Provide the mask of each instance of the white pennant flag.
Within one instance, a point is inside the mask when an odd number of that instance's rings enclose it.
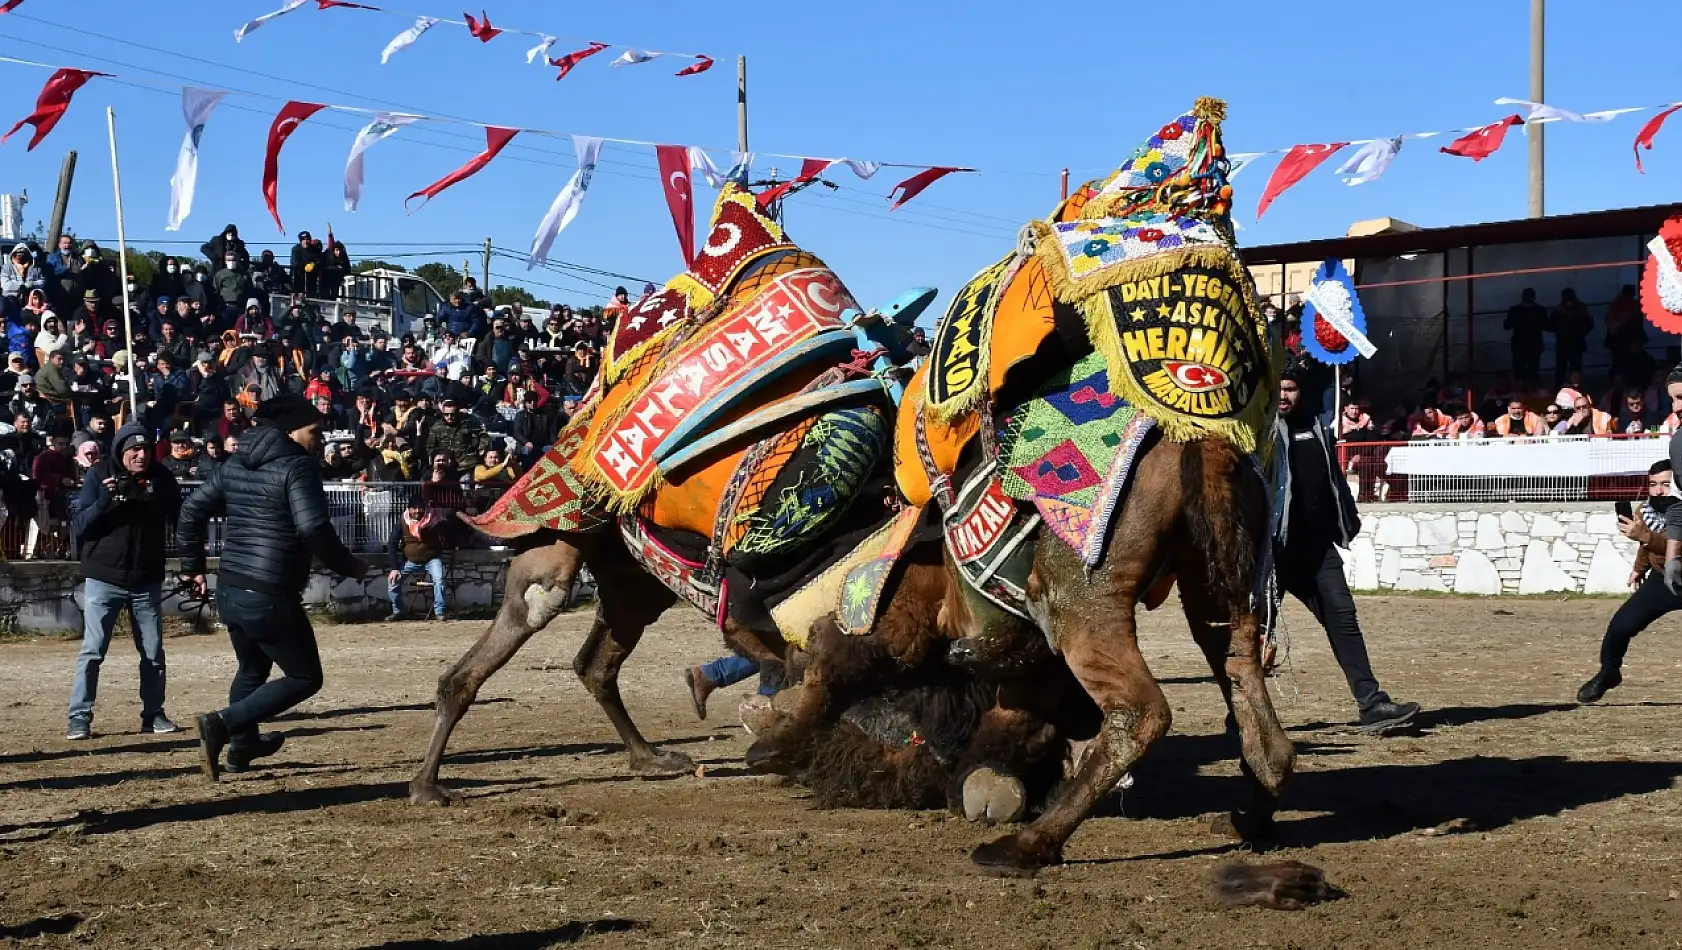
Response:
[[[732,180],[746,182],[750,175],[755,153],[735,151],[731,152],[732,160],[732,167],[727,177]]]
[[[1354,186],[1372,182],[1386,171],[1403,145],[1403,137],[1399,136],[1393,138],[1375,140],[1364,145],[1337,169],[1336,175],[1343,176],[1347,185]]]
[[[578,168],[554,201],[535,235],[527,266],[529,270],[547,261],[548,254],[557,236],[569,225],[576,215],[592,178],[603,140],[599,137],[579,136],[573,137],[578,164]]]
[[[666,54],[629,48],[610,64],[614,67],[645,63],[661,57]]]
[[[166,230],[177,231],[190,213],[195,194],[199,144],[211,112],[226,94],[222,91],[185,87],[182,90],[182,109],[187,128],[187,132],[180,149],[176,171],[171,179],[171,203]]]
[[[241,42],[247,34],[259,28],[267,22],[285,14],[293,11],[310,1],[308,0],[288,0],[283,7],[273,12],[259,16],[238,28],[234,33],[236,42]]]
[[[422,16],[417,19],[415,25],[399,34],[390,41],[381,53],[381,64],[385,65],[393,55],[413,45],[426,31],[440,21],[437,17]]]
[[[699,173],[710,187],[721,188],[726,177],[702,148],[695,146],[688,146],[687,151],[691,172]]]
[[[540,44],[527,51],[526,58],[528,65],[538,61],[539,56],[543,58],[543,65],[547,65],[548,52],[558,41],[558,37],[544,35]]]
[[[879,162],[845,159],[840,160],[860,179],[867,180],[873,177],[882,166]]]
[[[1587,122],[1602,122],[1609,121],[1621,110],[1584,114],[1577,113],[1540,103],[1503,97],[1493,101],[1499,105],[1524,106],[1528,111],[1526,122],[1534,122],[1542,119],[1560,121]]]
[[[355,212],[360,199],[364,176],[364,154],[369,148],[408,125],[420,120],[421,116],[388,112],[377,114],[371,122],[360,131],[352,146],[346,166],[344,182],[344,198],[346,211]]]
[[[1268,153],[1262,152],[1254,153],[1228,153],[1228,180],[1235,179],[1240,172],[1251,164],[1256,159]]]

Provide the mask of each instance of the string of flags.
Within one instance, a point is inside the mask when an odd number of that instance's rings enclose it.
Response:
[[[388,14],[412,20],[413,24],[392,38],[381,51],[380,61],[383,66],[396,54],[412,46],[434,27],[441,25],[460,27],[472,38],[486,44],[504,34],[528,36],[539,41],[524,54],[528,65],[541,61],[559,70],[555,80],[564,79],[582,60],[616,47],[612,44],[596,42],[554,58],[549,55],[561,38],[541,32],[494,25],[487,10],[481,9],[478,17],[466,11],[459,20],[340,0],[287,0],[280,8],[252,19],[233,31],[237,43],[268,23],[314,2],[319,12],[337,8]],[[679,77],[698,75],[714,66],[714,57],[700,53],[662,51],[625,46],[610,65],[614,67],[647,63],[659,59],[692,60],[674,74]],[[10,0],[2,13],[23,1]]]

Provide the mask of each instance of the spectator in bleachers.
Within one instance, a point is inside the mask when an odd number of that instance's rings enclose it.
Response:
[[[1537,301],[1535,289],[1525,288],[1521,293],[1521,302],[1509,309],[1503,326],[1511,333],[1511,350],[1514,374],[1521,383],[1533,386],[1540,382],[1540,358],[1544,345],[1544,332],[1548,327],[1548,313]]]
[[[155,352],[159,355],[167,355],[173,367],[184,368],[191,366],[196,352],[194,344],[179,334],[173,322],[164,322],[161,326],[161,334],[157,341]]]
[[[488,447],[482,454],[480,462],[473,467],[473,480],[476,485],[498,493],[512,484],[513,479],[510,460],[506,458],[499,444]]]
[[[401,372],[423,373],[429,373],[433,371],[433,366],[424,353],[418,343],[412,342],[405,342],[396,360],[394,368]]]
[[[357,476],[359,468],[353,454],[351,441],[336,438],[328,441],[324,449],[323,466],[323,478],[329,481],[344,481],[353,479]]]
[[[446,329],[443,335],[442,342],[430,352],[429,357],[436,372],[443,374],[448,380],[459,380],[470,367],[473,361],[473,354],[459,342],[461,338],[455,329]]]
[[[581,397],[588,391],[599,369],[599,362],[592,346],[588,342],[581,340],[574,345],[572,355],[568,357],[564,370],[565,394]]]
[[[33,559],[39,554],[55,559],[65,555],[69,538],[65,528],[69,519],[69,501],[78,483],[76,467],[66,436],[54,436],[48,439],[46,446],[34,459],[31,473],[38,492],[36,521],[30,526],[24,552],[26,559]],[[47,540],[46,547],[39,547],[42,538]]]
[[[265,313],[268,309],[268,301],[271,296],[290,293],[290,283],[286,270],[279,265],[272,250],[264,249],[252,270],[252,281],[259,295],[265,302]]]
[[[1621,406],[1614,424],[1614,430],[1619,433],[1632,434],[1644,433],[1652,430],[1662,423],[1662,417],[1647,405],[1644,393],[1636,388],[1624,392]]]
[[[354,307],[347,306],[341,312],[339,321],[330,325],[330,333],[328,339],[336,343],[349,339],[359,342],[363,341],[367,335],[358,322],[359,316]]]
[[[47,354],[64,349],[69,345],[69,336],[62,332],[60,321],[55,315],[48,311],[42,319],[41,328],[34,341],[36,365],[44,364]]]
[[[323,297],[336,298],[343,296],[343,279],[353,271],[347,248],[342,242],[332,241],[331,247],[327,249],[323,275]],[[329,234],[330,241],[333,235]]]
[[[234,328],[239,336],[244,337],[248,336],[264,341],[273,340],[276,335],[276,326],[268,314],[266,306],[256,297],[246,298],[244,311],[235,322]]]
[[[202,476],[198,468],[200,454],[190,432],[178,429],[169,435],[169,454],[161,464],[179,481],[199,480]]]
[[[294,293],[302,294],[309,298],[321,299],[322,277],[325,260],[309,231],[301,231],[298,235],[298,243],[291,249],[289,283]]]
[[[90,442],[97,445],[102,456],[109,454],[112,433],[109,416],[96,412],[88,418],[84,427],[75,431],[71,437],[71,447],[79,450],[82,445]]]
[[[75,476],[78,486],[84,480],[87,472],[103,458],[104,452],[99,442],[88,440],[77,444],[72,439],[76,471]]]
[[[20,242],[14,246],[6,264],[0,270],[0,294],[20,306],[30,290],[46,291],[46,278],[43,270],[36,261],[29,247]]]
[[[250,351],[250,361],[243,373],[243,382],[247,389],[253,386],[257,386],[257,398],[260,403],[272,398],[286,389],[283,379],[280,374],[271,364],[268,351],[263,348],[257,348]]]
[[[250,272],[251,258],[245,242],[239,237],[237,225],[230,223],[218,234],[201,246],[200,251],[209,260],[231,266],[242,273]],[[243,295],[236,299],[246,299]]]
[[[241,403],[230,397],[222,405],[221,415],[212,422],[203,435],[206,440],[224,440],[241,436],[251,425],[249,418],[242,410]]]
[[[27,373],[17,376],[15,390],[6,408],[5,418],[15,419],[20,418],[27,419],[34,431],[50,431],[54,416],[51,405],[39,396],[32,375]]]
[[[180,297],[185,293],[180,264],[176,257],[164,257],[147,289],[155,302],[172,301]]]
[[[454,491],[458,489],[464,477],[453,458],[448,454],[442,451],[430,454],[430,462],[423,480],[423,497],[427,498],[454,497]]]
[[[1450,437],[1454,422],[1453,418],[1442,412],[1433,405],[1427,405],[1414,417],[1410,435],[1414,438],[1446,438]]]
[[[413,492],[400,518],[396,521],[388,546],[389,567],[388,574],[389,600],[391,609],[387,621],[402,620],[401,597],[403,580],[410,575],[425,572],[431,580],[433,608],[432,619],[443,622],[446,618],[446,588],[443,555],[447,549],[447,531],[451,520],[446,512],[428,506],[420,492]]]
[[[626,288],[622,286],[616,287],[610,301],[603,309],[604,318],[616,323],[619,318],[630,309],[631,305]]]
[[[49,352],[45,361],[35,376],[36,387],[42,399],[52,406],[56,418],[74,419],[74,393],[67,377],[66,362],[68,354],[65,349],[58,349]]]
[[[1524,400],[1517,398],[1509,398],[1506,402],[1506,411],[1492,422],[1492,429],[1498,437],[1512,438],[1544,435],[1545,431],[1542,418],[1527,409]]]
[[[334,405],[331,395],[318,392],[309,397],[312,404],[321,415],[322,431],[327,432],[343,429],[349,427],[344,412]]]
[[[192,278],[186,285],[184,294],[189,304],[189,312],[197,328],[198,339],[201,344],[219,335],[222,329],[221,303],[210,284],[210,273],[207,266],[201,264],[194,267]]]
[[[1585,393],[1565,389],[1560,392],[1557,401],[1563,406],[1568,405],[1572,407],[1572,411],[1555,430],[1557,435],[1606,435],[1614,432],[1614,419],[1610,414],[1596,409],[1591,398]]]
[[[1481,419],[1469,409],[1461,407],[1454,415],[1446,436],[1449,439],[1480,439],[1486,437],[1487,433],[1485,425]]]
[[[437,315],[437,321],[442,328],[454,334],[456,339],[465,338],[476,338],[480,335],[482,314],[478,307],[469,304],[466,297],[462,291],[458,290],[449,295],[447,302],[440,305]],[[434,362],[438,362],[435,355]]]
[[[389,349],[389,337],[383,330],[376,328],[372,334],[369,348],[365,354],[365,370],[368,375],[382,374],[396,368],[396,361]]]
[[[461,412],[459,401],[454,396],[447,396],[439,401],[440,418],[431,424],[426,435],[424,450],[427,457],[433,459],[442,456],[448,458],[456,471],[468,471],[477,463],[487,444],[488,436],[480,422],[469,414]]]
[[[30,374],[25,358],[21,352],[13,351],[7,356],[7,366],[4,372],[0,372],[0,393],[5,394],[5,398],[9,400],[16,387],[18,376]]]
[[[1342,414],[1338,426],[1338,441],[1365,441],[1376,438],[1377,433],[1371,416],[1364,411],[1362,406],[1356,402],[1348,402],[1342,408]]]
[[[538,403],[538,394],[536,390],[527,390],[522,398],[522,405],[511,421],[510,431],[515,443],[515,455],[518,466],[522,471],[532,466],[555,439],[556,429],[552,414],[541,410]]]
[[[476,366],[492,368],[498,374],[506,373],[508,366],[513,363],[518,353],[519,342],[511,332],[506,320],[500,317],[492,322],[490,334],[479,339],[476,343],[473,355]]]
[[[368,365],[367,356],[358,339],[346,336],[339,341],[340,352],[337,357],[339,368],[338,375],[343,388],[347,390],[357,390],[368,375]]]

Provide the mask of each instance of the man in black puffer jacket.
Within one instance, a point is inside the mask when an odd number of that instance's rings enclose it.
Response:
[[[222,749],[228,748],[228,771],[245,771],[254,759],[278,752],[284,737],[260,737],[258,725],[301,702],[321,689],[323,674],[316,639],[300,597],[310,575],[312,555],[337,575],[361,579],[369,566],[349,552],[333,529],[322,480],[320,414],[303,396],[285,392],[262,403],[257,412],[258,426],[242,435],[238,450],[182,506],[178,537],[182,551],[182,571],[204,596],[206,526],[211,517],[225,513],[227,544],[220,560],[217,610],[228,631],[239,664],[226,709],[198,716],[203,772],[214,782],[220,775]],[[272,667],[279,666],[282,677],[269,682]]]

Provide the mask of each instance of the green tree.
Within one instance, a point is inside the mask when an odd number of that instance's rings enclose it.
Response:
[[[490,290],[490,296],[493,306],[500,306],[509,304],[518,303],[525,308],[537,308],[548,309],[550,303],[540,300],[523,287],[515,286],[497,285]]]
[[[355,264],[353,269],[355,273],[361,274],[377,269],[394,271],[402,273],[409,273],[404,266],[375,259],[365,259]]]
[[[449,264],[430,262],[414,268],[413,273],[428,283],[446,299],[463,285],[463,278],[460,272]]]
[[[128,248],[125,253],[128,273],[133,277],[138,288],[143,289],[149,286],[159,269],[162,257],[158,252],[140,252],[132,248]],[[157,259],[151,255],[158,254]]]

